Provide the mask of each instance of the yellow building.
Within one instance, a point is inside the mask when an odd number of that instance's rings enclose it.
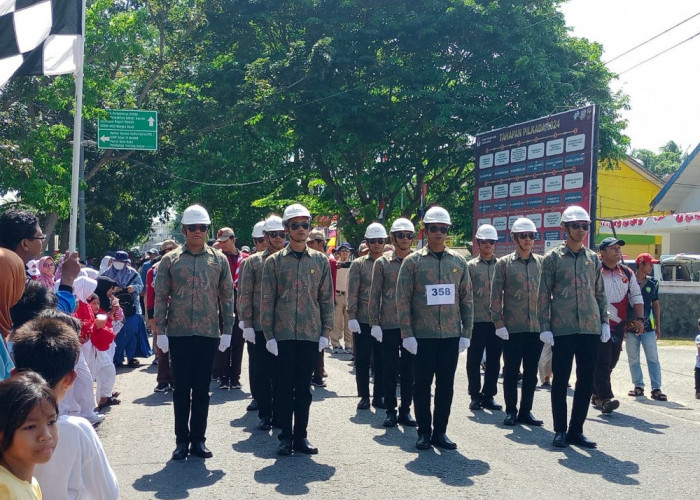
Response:
[[[632,219],[627,224],[633,223],[633,218],[658,214],[650,212],[650,205],[664,185],[663,181],[648,171],[639,162],[628,156],[622,160],[617,162],[613,168],[606,167],[605,163],[599,164],[598,173],[598,185],[596,207],[596,220]],[[615,227],[618,238],[625,240],[626,244],[622,251],[626,259],[632,259],[640,253],[647,252],[658,257],[661,252],[661,236],[633,234],[625,234],[625,227]],[[596,243],[611,234],[601,234],[599,229],[596,233]]]

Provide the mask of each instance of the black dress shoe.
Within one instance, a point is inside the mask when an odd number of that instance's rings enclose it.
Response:
[[[410,409],[406,411],[399,411],[399,414],[397,420],[398,423],[406,427],[417,427],[417,423],[415,419],[411,416]]]
[[[357,406],[358,411],[359,410],[363,410],[371,408],[370,407],[370,403],[369,398],[361,398]]]
[[[396,411],[387,411],[387,414],[383,424],[384,427],[395,427],[397,423]]]
[[[509,426],[515,426],[517,422],[515,421],[517,420],[515,412],[507,412],[503,424]]]
[[[382,409],[386,409],[386,406],[384,402],[384,398],[382,397],[374,397],[372,400],[372,406],[375,408]]]
[[[443,434],[434,434],[431,439],[431,443],[435,446],[439,448],[449,450],[453,450],[457,448],[457,444],[451,441],[446,435],[447,434],[441,433]]]
[[[188,448],[187,443],[176,443],[176,449],[172,452],[172,460],[183,460],[187,457],[188,453]]]
[[[597,447],[597,443],[589,440],[583,433],[567,433],[566,438],[569,443],[583,447],[593,449]]]
[[[518,422],[533,426],[542,426],[544,422],[541,420],[535,418],[531,412],[525,415],[519,414],[517,420]]]
[[[432,446],[430,438],[430,436],[424,434],[420,434],[418,439],[416,443],[416,448],[420,450],[426,450],[431,448]]]
[[[247,411],[258,411],[258,404],[256,400],[254,398],[249,405],[246,408]]]
[[[473,397],[475,398],[472,398],[470,403],[469,405],[469,409],[474,411],[483,409],[482,408],[481,403],[481,399],[477,397]]]
[[[492,396],[488,398],[483,398],[481,401],[481,408],[486,409],[488,409],[496,411],[501,411],[503,407],[495,402]]]
[[[203,458],[211,458],[213,455],[211,451],[206,447],[204,441],[199,441],[195,442],[192,442],[190,448],[190,454]]]
[[[272,426],[272,422],[270,417],[263,417],[265,418],[261,418],[258,426],[258,430],[267,431],[271,430]]]
[[[565,432],[556,432],[552,443],[554,447],[564,448],[568,446],[567,440],[567,436]]]
[[[291,455],[292,451],[292,440],[290,439],[281,439],[278,447],[277,452],[278,455],[282,455],[286,456]]]
[[[293,449],[302,453],[309,454],[318,454],[318,448],[312,446],[308,440],[308,439],[304,438],[303,440],[295,440],[293,444]]]

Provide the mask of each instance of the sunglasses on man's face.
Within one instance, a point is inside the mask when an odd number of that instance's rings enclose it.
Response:
[[[491,244],[489,245],[494,245],[496,242],[496,240],[490,239],[479,239],[477,240],[480,245]]]
[[[198,231],[203,232],[207,232],[208,230],[208,226],[204,224],[191,224],[185,226],[187,230],[187,231],[192,232]]]
[[[393,234],[396,239],[413,239],[414,237],[414,233],[410,232],[397,232]]]
[[[255,243],[263,243],[265,241],[264,237],[260,237],[262,238],[253,238]]]
[[[278,238],[280,238],[284,239],[285,237],[285,232],[283,231],[271,231],[266,233],[270,239]]]
[[[585,231],[589,231],[589,224],[587,223],[583,223],[571,222],[573,223],[569,223],[569,226],[575,230],[582,229]]]
[[[307,230],[310,228],[310,224],[307,222],[294,222],[289,224],[290,228],[293,230],[297,230],[300,228]]]
[[[366,240],[368,244],[384,244],[385,242],[386,241],[382,238],[372,238]]]
[[[439,233],[446,234],[448,231],[448,227],[444,225],[430,225],[428,229],[429,229],[429,232],[434,233],[441,232]]]
[[[536,236],[536,234],[531,232],[526,232],[524,233],[516,233],[516,236],[521,239],[526,239],[535,240]]]

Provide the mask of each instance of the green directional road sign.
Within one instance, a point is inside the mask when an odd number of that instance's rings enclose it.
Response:
[[[109,120],[98,120],[98,149],[139,150],[157,150],[158,140],[158,117],[156,111],[131,110],[108,110]]]

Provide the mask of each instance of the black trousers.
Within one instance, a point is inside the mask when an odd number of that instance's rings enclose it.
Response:
[[[317,357],[316,362],[312,376],[313,380],[321,381],[323,377],[323,374],[325,370],[324,351],[319,351]]]
[[[254,378],[255,382],[250,384],[255,388],[254,397],[258,404],[258,413],[260,419],[265,418],[272,417],[276,397],[275,390],[275,380],[276,360],[275,356],[266,349],[266,341],[262,331],[255,331],[256,343],[252,345],[254,352],[255,365]]]
[[[214,375],[222,379],[225,379],[234,383],[240,383],[240,379],[243,353],[245,341],[242,335],[242,331],[235,321],[231,333],[232,337],[230,347],[222,352],[217,350],[214,371]]]
[[[594,385],[593,381],[595,366],[600,340],[600,335],[582,334],[573,334],[554,337],[555,343],[552,349],[552,369],[553,375],[551,395],[551,400],[554,428],[554,432],[567,432],[567,386],[570,378],[574,357],[576,361],[576,380],[571,417],[568,427],[568,431],[572,433],[581,433],[583,429],[583,424],[586,418]]]
[[[442,339],[417,339],[418,348],[415,361],[414,405],[419,434],[429,436],[433,433],[438,434],[445,433],[449,419],[454,389],[454,380],[458,359],[459,337]],[[434,411],[431,416],[431,388],[434,377],[435,381]]]
[[[504,371],[503,390],[507,413],[514,413],[518,411],[517,377],[522,362],[523,372],[520,407],[520,414],[527,415],[532,410],[534,395],[537,383],[537,376],[538,364],[543,345],[539,338],[539,332],[518,332],[509,334],[509,340],[503,341]]]
[[[312,396],[310,387],[312,373],[317,360],[318,348],[318,342],[291,340],[278,342],[277,372],[278,380],[278,391],[277,395],[279,414],[279,420],[281,427],[280,440],[291,439],[301,440],[307,437],[307,429]]]
[[[696,367],[695,370],[694,374],[695,376],[695,387],[696,393],[700,392],[700,368]]]
[[[381,348],[381,344],[370,334],[371,328],[369,324],[364,323],[360,323],[361,333],[354,333],[355,364],[357,391],[360,398],[370,398],[370,392],[369,388],[370,378],[370,368],[372,360],[374,361],[374,377],[373,398],[382,397],[384,386],[383,378],[384,374]]]
[[[209,387],[211,379],[212,365],[219,342],[218,338],[198,336],[191,336],[181,337],[169,336],[170,356],[174,382],[173,405],[174,410],[176,442],[181,443],[204,441],[206,432],[209,404]]]
[[[594,379],[594,393],[602,400],[612,399],[614,396],[611,385],[611,374],[619,359],[622,348],[622,341],[617,343],[613,342],[613,337],[608,342],[604,343],[600,342],[599,343]]]
[[[397,404],[396,391],[396,383],[400,375],[401,412],[409,412],[413,397],[414,373],[414,360],[415,356],[403,348],[400,329],[385,329],[383,333],[383,337],[381,345],[383,359],[384,379],[384,400],[386,405],[387,413],[396,411]]]
[[[497,383],[500,370],[500,361],[503,348],[503,340],[495,335],[495,325],[490,322],[475,322],[473,328],[470,347],[467,352],[467,364],[468,392],[472,399],[482,394],[486,399],[497,395]],[[483,387],[481,383],[480,366],[484,349],[486,352],[485,372]]]
[[[248,358],[248,373],[250,389],[251,395],[253,399],[257,399],[256,397],[257,393],[256,382],[256,372],[257,368],[256,364],[255,345],[245,341]]]

